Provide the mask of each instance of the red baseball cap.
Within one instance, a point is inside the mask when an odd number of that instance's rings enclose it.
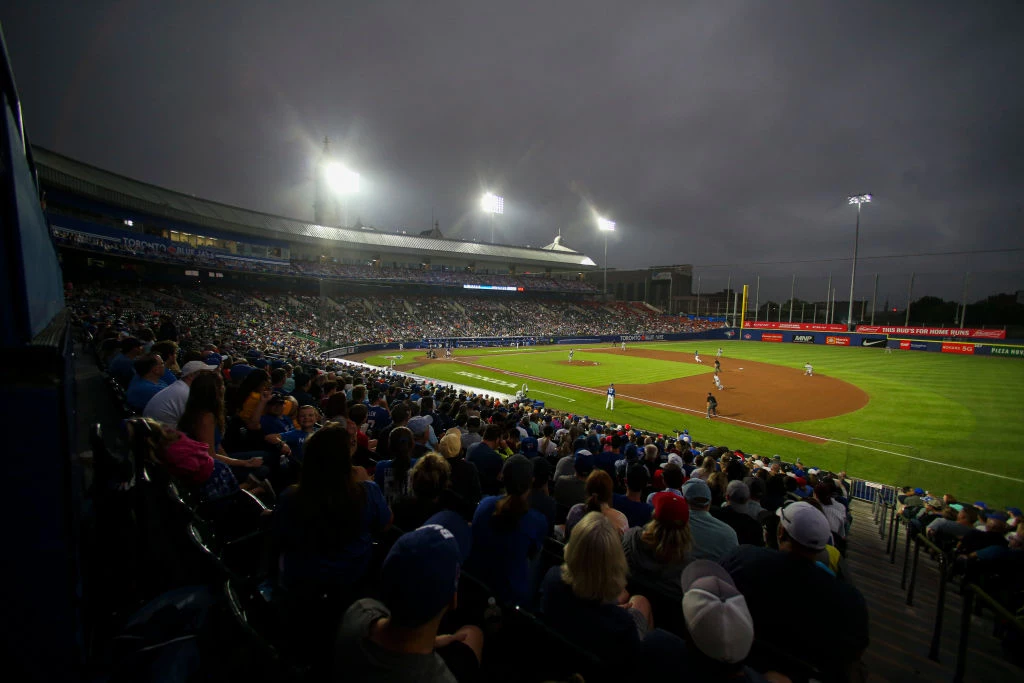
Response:
[[[659,521],[668,522],[680,522],[684,524],[688,523],[690,515],[689,505],[685,499],[674,493],[668,492],[659,492],[652,498],[654,509],[654,518]]]

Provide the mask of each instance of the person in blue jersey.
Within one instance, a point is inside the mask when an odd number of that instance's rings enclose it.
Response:
[[[108,362],[108,373],[123,387],[127,387],[135,373],[133,366],[136,359],[143,355],[143,343],[135,337],[127,337],[121,340],[119,352]]]
[[[485,429],[482,440],[468,448],[466,460],[475,465],[479,473],[482,490],[485,495],[496,495],[500,489],[499,477],[504,462],[497,449],[502,447],[502,429],[500,425],[492,424]]]
[[[163,359],[158,354],[150,354],[138,358],[133,365],[136,374],[131,380],[125,393],[125,399],[132,408],[141,413],[152,398],[163,389],[169,386],[159,379],[164,375],[165,367]]]
[[[613,383],[608,386],[606,393],[606,401],[605,408],[609,410],[614,410],[615,397],[616,393],[615,388]]]
[[[304,458],[304,445],[306,440],[321,427],[317,422],[318,412],[314,406],[307,405],[299,408],[297,415],[299,427],[282,433],[280,438],[291,448],[291,457],[301,464]]]
[[[287,401],[284,395],[277,393],[273,393],[267,402],[265,412],[260,418],[260,425],[265,436],[279,434],[281,434],[294,428],[291,419],[285,416]]]
[[[624,514],[631,528],[645,525],[651,518],[653,511],[653,506],[643,500],[642,495],[650,480],[648,469],[639,463],[629,468],[625,478],[627,494],[615,494],[613,498],[613,507]]]
[[[500,602],[513,601],[528,606],[532,601],[529,573],[530,560],[540,551],[549,524],[543,514],[529,508],[529,498],[532,490],[533,464],[523,455],[514,455],[506,461],[502,470],[502,479],[507,495],[485,497],[478,506],[472,521],[473,549],[465,567],[492,589]]]
[[[392,512],[377,485],[369,479],[364,469],[352,465],[350,457],[350,438],[344,426],[329,425],[306,439],[304,465],[299,483],[282,492],[273,514],[271,537],[273,552],[279,559],[273,564],[281,570],[277,582],[291,593],[316,596],[320,591],[357,593],[368,571],[372,557],[374,536],[388,529],[393,521]]]

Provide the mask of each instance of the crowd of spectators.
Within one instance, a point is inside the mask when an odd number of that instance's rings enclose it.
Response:
[[[493,625],[495,605],[531,611],[573,646],[600,660],[616,680],[683,670],[702,680],[787,680],[778,670],[795,660],[827,680],[856,680],[869,635],[866,603],[845,570],[846,537],[852,522],[847,476],[723,446],[702,445],[687,431],[664,435],[441,385],[355,364],[264,354],[252,347],[235,360],[223,351],[217,317],[189,324],[165,314],[150,327],[119,328],[101,320],[89,342],[145,422],[147,457],[209,501],[246,488],[272,508],[268,592],[300,612],[329,594],[340,633],[335,646],[345,676],[360,680],[474,680],[488,667],[485,642],[501,635]],[[904,515],[934,538],[948,537],[965,563],[1022,561],[1020,510],[997,511],[908,488],[901,497]],[[231,290],[213,295],[245,318],[289,316],[295,325],[309,324],[324,311],[316,297],[280,295],[251,298]],[[445,307],[446,301],[417,298],[391,301],[373,310],[413,317]],[[81,290],[81,301],[118,314],[142,309],[103,289]],[[793,605],[798,596],[810,596],[842,619],[842,628],[826,629]],[[488,614],[461,604],[460,573],[495,598]],[[388,534],[394,542],[380,567],[374,567],[372,548]],[[251,326],[246,335],[276,335],[280,328]],[[479,311],[501,315],[501,309],[485,303]],[[182,294],[171,289],[156,295],[177,298]]]
[[[643,335],[704,330],[722,323],[657,314],[649,309],[630,306],[608,307],[595,302],[555,303],[538,300],[498,300],[485,297],[447,298],[427,295],[318,297],[299,293],[265,295],[228,287],[208,286],[201,290],[178,287],[152,287],[128,286],[121,288],[94,285],[69,289],[68,299],[78,317],[85,321],[94,337],[102,326],[128,332],[129,328],[157,329],[162,315],[170,318],[178,332],[177,342],[209,340],[225,350],[240,355],[252,349],[297,360],[315,358],[322,348],[374,343],[415,342],[449,337],[534,338],[620,334]]]

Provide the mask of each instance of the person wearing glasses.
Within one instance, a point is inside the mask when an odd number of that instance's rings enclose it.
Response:
[[[165,364],[162,357],[158,354],[148,354],[138,358],[133,365],[136,374],[131,380],[125,394],[125,398],[128,404],[139,413],[143,411],[148,403],[155,395],[168,386],[162,379],[165,372]]]

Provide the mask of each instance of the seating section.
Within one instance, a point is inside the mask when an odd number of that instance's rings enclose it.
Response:
[[[201,293],[177,287],[131,288],[120,289],[88,284],[69,293],[69,303],[95,336],[101,326],[125,330],[146,327],[158,333],[161,313],[170,315],[176,324],[180,344],[216,341],[241,353],[254,348],[265,353],[314,360],[322,348],[375,343],[413,342],[442,337],[542,337],[697,332],[722,326],[720,322],[660,315],[633,307],[609,308],[593,302],[562,304],[541,300],[500,300],[468,297],[455,300],[430,295],[335,296],[328,299],[306,294],[263,294],[226,287],[209,287]]]

